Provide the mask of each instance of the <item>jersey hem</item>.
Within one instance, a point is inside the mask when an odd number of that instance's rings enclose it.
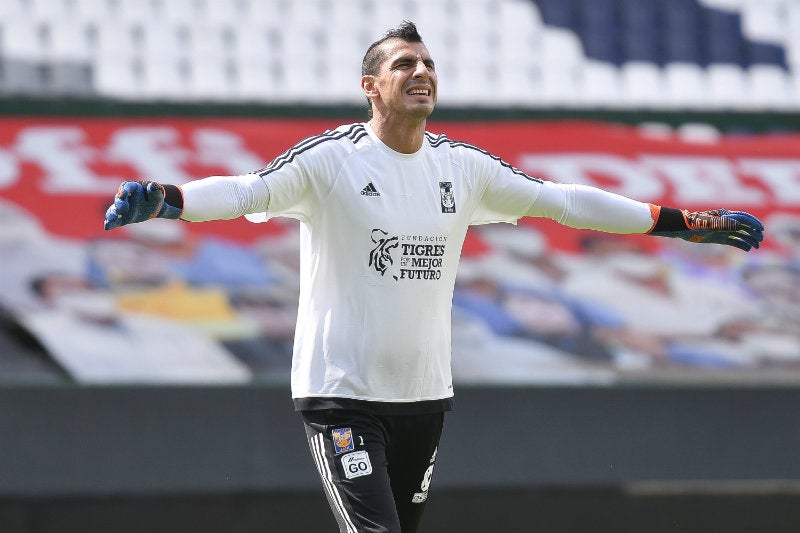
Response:
[[[403,402],[391,402],[364,400],[351,398],[335,397],[306,397],[293,399],[295,411],[311,411],[333,409],[359,410],[382,415],[406,415],[440,413],[453,410],[454,406],[453,397],[431,400],[426,400]]]

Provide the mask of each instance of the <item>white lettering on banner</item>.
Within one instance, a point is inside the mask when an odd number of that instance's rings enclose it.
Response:
[[[4,150],[0,149],[0,190],[12,187],[19,180],[19,168],[15,156],[11,153]]]
[[[243,174],[261,168],[265,163],[262,157],[246,148],[244,140],[234,133],[219,129],[201,128],[190,134],[194,150],[183,148],[178,130],[170,127],[130,127],[116,129],[108,146],[94,147],[86,144],[86,132],[78,126],[35,126],[19,130],[14,146],[7,151],[0,148],[0,189],[7,189],[16,185],[20,178],[20,160],[31,161],[44,170],[41,190],[53,193],[96,193],[115,189],[123,179],[150,178],[165,182],[179,184],[188,181],[185,165],[189,163],[222,168],[233,174]],[[99,162],[121,163],[136,169],[133,176],[100,176],[91,169],[91,165]]]
[[[761,181],[771,190],[774,202],[780,205],[800,205],[800,160],[796,159],[741,158],[739,162],[739,166],[744,174],[756,177]]]
[[[267,162],[257,155],[247,150],[241,137],[223,130],[204,128],[193,133],[192,138],[195,145],[197,157],[200,164],[211,166],[217,166],[227,169],[230,174],[237,175],[245,174],[266,166]]]
[[[166,183],[182,184],[188,181],[187,173],[181,166],[189,161],[191,152],[178,145],[179,135],[175,129],[167,127],[128,127],[117,130],[112,137],[107,153],[107,159],[111,161],[122,162],[137,169],[138,177],[155,180]]]
[[[615,185],[603,184],[603,188],[615,193],[645,201],[660,198],[665,194],[663,183],[656,179],[648,168],[638,162],[619,156],[612,155],[576,154],[543,154],[533,155],[525,154],[521,156],[519,166],[528,173],[535,176],[544,173],[549,179],[563,183],[571,183],[598,186],[591,174],[599,174],[615,181]]]
[[[18,135],[15,150],[23,158],[34,162],[45,170],[45,178],[40,187],[48,192],[92,192],[98,189],[115,189],[121,178],[103,178],[98,176],[86,166],[95,158],[97,150],[84,144],[85,134],[81,128],[73,127],[31,127],[23,130]]]
[[[735,166],[727,158],[713,157],[694,157],[645,155],[641,158],[646,164],[661,174],[673,184],[673,200],[679,204],[708,204],[713,203],[739,205],[759,205],[765,202],[764,190],[745,185],[737,176]]]
[[[745,206],[774,205],[800,207],[800,159],[778,158],[737,158],[642,154],[634,160],[612,155],[601,156],[581,153],[558,154],[522,154],[518,166],[531,174],[562,183],[574,183],[600,187],[610,191],[643,201],[657,201],[667,198],[681,206],[725,204]],[[606,178],[602,184],[597,179],[598,175]]]

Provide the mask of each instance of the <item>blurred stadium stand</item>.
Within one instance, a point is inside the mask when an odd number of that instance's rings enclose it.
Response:
[[[775,111],[800,109],[800,0],[309,0],[297,3],[290,0],[3,0],[0,9],[0,96],[18,96],[104,98],[128,101],[206,101],[269,104],[360,104],[363,99],[357,84],[362,53],[381,33],[406,18],[416,21],[440,69],[442,106],[488,106],[590,108],[700,109]]]

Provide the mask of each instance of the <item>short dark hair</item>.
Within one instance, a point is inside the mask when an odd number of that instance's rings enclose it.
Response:
[[[371,44],[367,50],[362,61],[362,75],[376,75],[379,66],[385,58],[385,52],[381,49],[381,45],[385,42],[391,39],[400,39],[406,42],[422,42],[422,38],[418,32],[416,25],[410,21],[404,20],[399,27],[387,31],[382,38]]]
[[[362,76],[367,75],[377,75],[379,66],[386,58],[386,53],[381,45],[391,39],[400,39],[406,42],[422,42],[422,38],[419,33],[415,24],[405,19],[398,27],[387,31],[382,38],[372,43],[368,48],[362,60]],[[368,97],[368,116],[372,119],[372,104]]]

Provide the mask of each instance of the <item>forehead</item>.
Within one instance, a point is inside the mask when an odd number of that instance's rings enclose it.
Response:
[[[423,42],[408,42],[401,39],[390,39],[383,43],[382,47],[384,54],[384,63],[389,64],[394,60],[401,57],[409,55],[415,58],[418,54],[424,60],[430,60],[431,56]]]

